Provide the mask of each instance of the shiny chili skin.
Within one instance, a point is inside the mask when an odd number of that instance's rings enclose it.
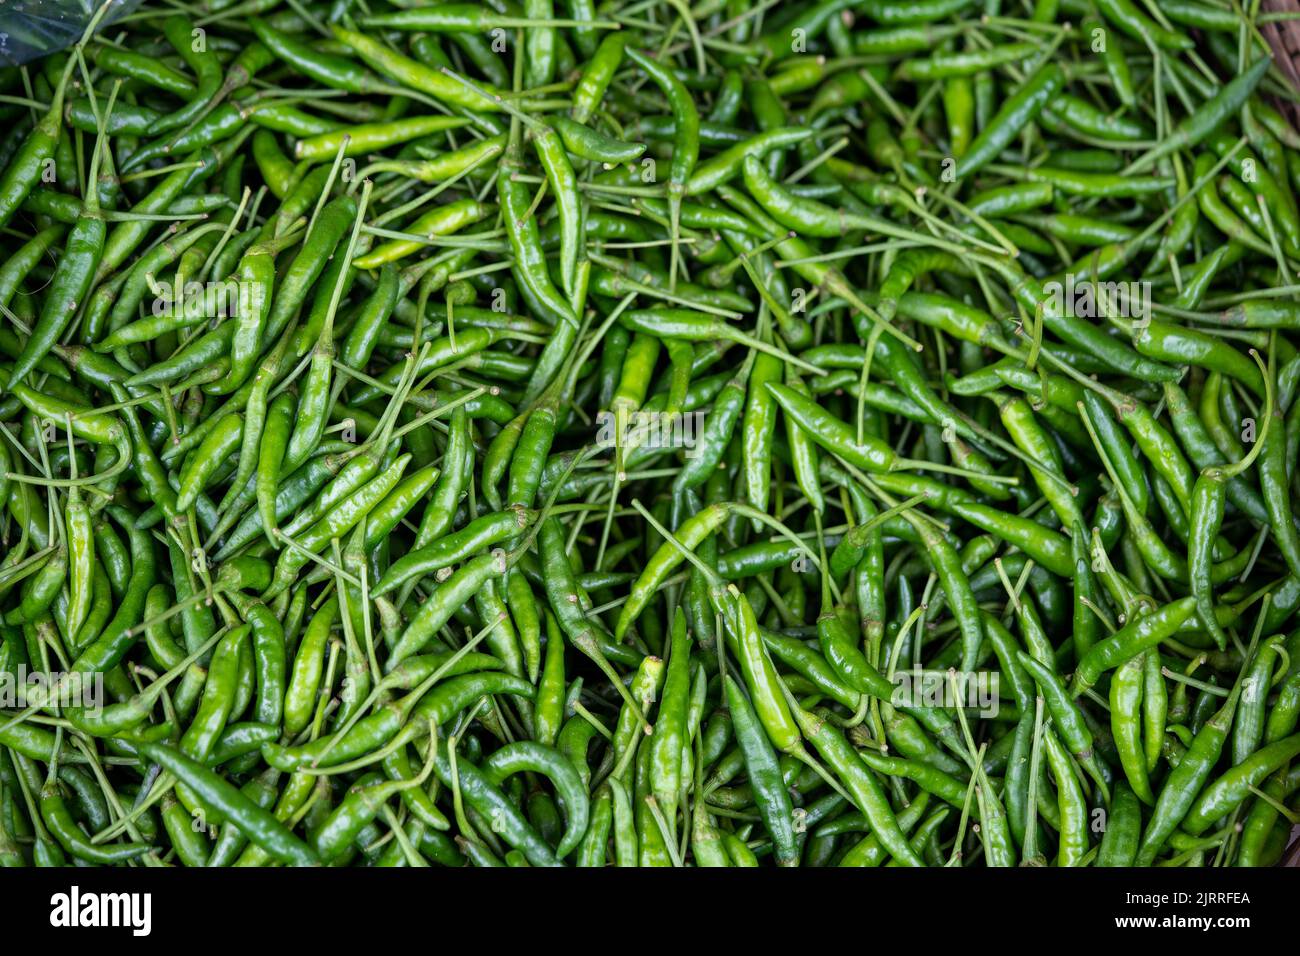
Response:
[[[1152,816],[1143,832],[1134,862],[1139,866],[1149,865],[1174,830],[1185,818],[1217,762],[1228,737],[1238,699],[1239,688],[1234,690],[1223,706],[1205,724],[1195,736],[1183,757],[1170,773],[1161,787]]]
[[[291,832],[269,812],[252,801],[220,776],[170,746],[157,743],[142,743],[137,746],[143,755],[167,769],[231,824],[241,830],[250,841],[283,862],[295,866],[318,865],[320,861],[314,851]]]

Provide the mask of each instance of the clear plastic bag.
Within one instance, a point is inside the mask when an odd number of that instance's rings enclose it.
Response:
[[[16,66],[72,46],[79,40],[95,13],[103,4],[104,0],[0,0],[0,66]],[[112,5],[100,22],[99,29],[139,6],[142,0],[110,0]]]

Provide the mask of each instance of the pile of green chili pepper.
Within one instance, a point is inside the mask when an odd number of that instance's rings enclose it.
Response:
[[[1281,861],[1300,811],[1300,481],[1300,136],[1280,111],[1300,98],[1272,66],[1253,6],[1218,0],[696,0],[489,0],[485,3],[203,0],[145,5],[0,81],[0,586],[0,862],[6,865],[713,866],[1267,866]]]

